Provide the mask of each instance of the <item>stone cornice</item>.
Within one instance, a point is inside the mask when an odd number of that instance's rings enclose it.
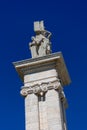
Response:
[[[57,57],[61,55],[61,52],[56,52],[58,53],[54,53],[41,57],[28,59],[15,62],[13,62],[14,67],[15,66],[17,66],[21,65],[22,67],[22,65],[35,62],[35,63],[44,59],[46,60],[47,59]]]
[[[29,74],[35,73],[48,70],[55,69],[58,73],[58,78],[60,78],[63,86],[67,85],[71,82],[66,66],[61,52],[57,53],[50,54],[46,56],[35,58],[24,60],[16,62],[13,63],[18,73],[22,80],[24,80],[24,75]]]

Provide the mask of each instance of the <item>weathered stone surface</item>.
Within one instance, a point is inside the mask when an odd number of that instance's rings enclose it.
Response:
[[[59,92],[55,90],[49,90],[46,94],[46,99],[47,109],[47,113],[48,127],[50,130],[58,130],[56,129],[61,130],[65,130],[63,128],[63,124],[62,117],[61,108],[60,101]]]
[[[25,122],[26,130],[39,130],[39,117],[38,104],[38,97],[34,94],[29,94],[31,95],[27,95],[27,97],[25,99]]]
[[[44,101],[40,101],[39,104],[39,110],[40,124],[40,130],[48,130],[48,126],[47,115],[47,109],[46,102]]]

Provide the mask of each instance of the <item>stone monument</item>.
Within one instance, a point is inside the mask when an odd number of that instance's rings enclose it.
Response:
[[[36,21],[38,22],[34,22],[34,30],[36,34],[36,36],[32,37],[32,42],[29,43],[29,47],[31,52],[32,58],[16,62],[13,62],[14,65],[16,70],[18,73],[24,84],[25,85],[21,87],[21,91],[20,92],[23,97],[24,95],[25,103],[25,124],[26,130],[67,130],[66,118],[65,114],[65,110],[67,107],[67,101],[63,90],[64,86],[69,85],[71,81],[64,61],[63,56],[61,52],[53,53],[51,53],[51,44],[50,40],[51,34],[49,31],[45,30],[43,21]]]

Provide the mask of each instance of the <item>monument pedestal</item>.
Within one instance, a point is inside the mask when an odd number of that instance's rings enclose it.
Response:
[[[23,85],[20,92],[21,94],[21,95],[25,97],[25,110],[26,130],[66,130],[66,123],[64,111],[67,106],[67,102],[63,91],[63,86],[65,86],[69,84],[70,82],[70,80],[64,60],[61,52],[57,53],[55,53],[41,57],[29,59],[21,61],[15,62],[13,63],[20,77],[24,83],[24,87]]]

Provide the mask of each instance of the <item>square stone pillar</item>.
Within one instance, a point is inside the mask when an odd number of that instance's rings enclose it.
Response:
[[[24,85],[21,89],[21,96],[22,94],[25,98],[25,120],[26,130],[65,130],[67,129],[66,125],[65,116],[64,112],[67,105],[67,102],[62,88],[70,83],[70,77],[69,77],[67,69],[61,52],[58,53],[54,53],[46,56],[35,58],[25,60],[16,62],[13,63],[20,77],[24,83]]]

